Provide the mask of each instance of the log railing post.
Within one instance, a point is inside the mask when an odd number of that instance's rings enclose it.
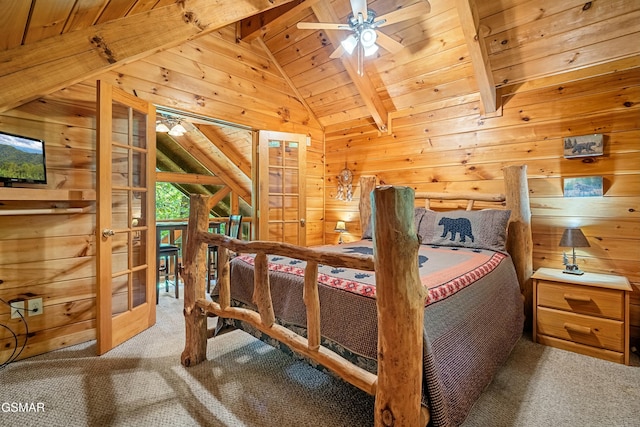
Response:
[[[420,281],[418,269],[418,253],[419,243],[414,223],[414,190],[407,187],[381,187],[372,192],[372,210],[374,251],[378,320],[378,384],[375,402],[375,427],[402,426],[418,426],[424,421],[421,416],[423,321],[426,292]]]
[[[184,265],[184,310],[186,335],[185,340],[185,348],[181,356],[181,363],[186,367],[198,364],[206,359],[207,335],[207,316],[201,309],[196,306],[196,300],[205,298],[205,280],[208,280],[208,271],[206,263],[207,255],[207,245],[198,239],[198,232],[208,232],[208,214],[207,197],[195,194],[190,196],[190,212],[187,230],[187,243],[183,257]]]

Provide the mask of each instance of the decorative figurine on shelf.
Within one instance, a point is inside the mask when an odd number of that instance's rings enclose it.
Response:
[[[353,195],[352,191],[352,187],[353,173],[346,167],[339,173],[338,178],[338,191],[336,197],[337,200],[342,200],[351,201]]]
[[[576,258],[575,247],[591,247],[587,239],[579,228],[572,228],[568,229],[565,229],[559,245],[561,247],[572,247],[572,262],[570,263],[567,256],[563,251],[563,263],[565,267],[564,273],[579,275],[585,274],[582,270],[580,270],[576,262]]]

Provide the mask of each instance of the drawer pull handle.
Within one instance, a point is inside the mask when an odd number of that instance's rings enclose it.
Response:
[[[564,299],[566,300],[570,300],[584,302],[591,302],[591,298],[589,296],[585,295],[584,295],[564,294]]]
[[[574,324],[568,323],[564,323],[563,327],[569,332],[573,332],[585,334],[591,334],[591,328]]]

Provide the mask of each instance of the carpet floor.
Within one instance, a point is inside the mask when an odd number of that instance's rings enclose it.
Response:
[[[240,331],[233,331],[209,341],[206,362],[187,369],[180,364],[180,354],[184,347],[184,331],[181,301],[162,293],[158,307],[156,325],[101,357],[96,356],[95,341],[77,345],[13,363],[0,372],[0,426],[104,426],[321,427],[356,427],[373,425],[374,398],[335,378],[294,359]],[[475,405],[463,427],[506,426],[640,426],[640,373],[638,357],[634,353],[632,366],[624,366],[536,344],[523,335],[506,363]],[[29,411],[14,411],[18,404]]]

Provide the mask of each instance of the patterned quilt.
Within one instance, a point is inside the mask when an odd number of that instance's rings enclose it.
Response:
[[[425,302],[423,368],[423,403],[430,407],[433,426],[460,425],[484,388],[491,380],[499,366],[505,361],[522,332],[524,319],[522,301],[514,267],[509,256],[503,253],[480,249],[421,245],[418,259],[421,282],[429,290]],[[377,315],[375,299],[375,273],[321,265],[318,272],[322,337],[324,345],[367,370],[375,373],[377,369]],[[274,309],[278,322],[305,335],[306,313],[302,295],[305,261],[279,256],[269,256],[270,282]],[[231,262],[231,284],[233,304],[253,308],[253,255],[240,255]],[[351,253],[371,254],[373,250],[370,239],[341,245],[322,247],[327,250]],[[226,320],[236,326],[246,326],[234,321]]]

